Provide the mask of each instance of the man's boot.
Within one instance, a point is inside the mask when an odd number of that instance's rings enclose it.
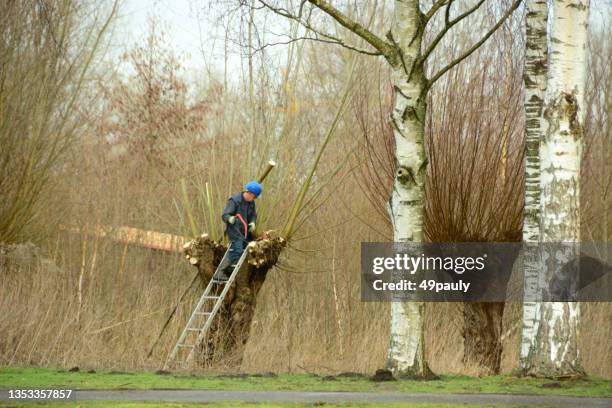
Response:
[[[218,272],[213,278],[220,281],[227,281],[231,275],[232,272],[236,265],[237,264],[228,263],[227,265],[218,271]]]

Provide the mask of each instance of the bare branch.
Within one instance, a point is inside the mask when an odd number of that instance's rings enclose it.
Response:
[[[300,39],[307,40],[311,40],[326,43],[335,44],[356,52],[367,55],[374,56],[384,55],[380,50],[374,51],[369,51],[348,43],[342,39],[329,33],[325,32],[310,24],[310,13],[307,18],[303,18],[303,6],[306,0],[302,0],[298,14],[293,14],[289,11],[283,8],[275,7],[263,0],[258,0],[262,5],[264,7],[279,15],[297,22],[300,25],[314,33],[315,37],[303,37],[296,39],[291,39],[285,42],[279,42],[272,44],[267,44],[255,51],[256,52],[261,50],[267,46],[274,45],[288,44]]]
[[[421,58],[424,62],[442,39],[451,28],[459,22],[474,12],[481,7],[485,0],[480,0],[476,5],[460,15],[450,21],[450,10],[453,0],[450,0],[446,8],[445,15],[445,24],[443,29],[439,32],[435,38],[427,48],[422,57]]]
[[[464,53],[460,56],[452,61],[440,70],[428,80],[428,82],[424,89],[426,93],[431,87],[442,75],[468,57],[486,41],[506,20],[518,7],[523,0],[515,0],[512,5],[500,19],[483,37]]]
[[[424,16],[425,20],[425,24],[436,14],[438,10],[448,2],[447,11],[450,7],[450,3],[454,0],[436,0],[430,9]]]
[[[397,53],[397,49],[379,37],[357,22],[352,20],[347,16],[326,1],[322,0],[307,0],[312,4],[336,20],[338,23],[363,39],[380,52],[387,60],[394,60]]]
[[[291,38],[286,41],[280,41],[273,43],[267,43],[258,48],[253,51],[256,53],[264,50],[265,48],[278,45],[285,45],[290,44],[297,41],[306,40],[314,41],[324,43],[339,45],[350,50],[366,55],[377,56],[382,55],[377,51],[370,51],[358,48],[351,45],[345,43],[340,40],[320,38],[316,37],[311,37],[303,36],[301,37]]]
[[[275,7],[268,3],[264,1],[260,0],[258,0],[262,5],[263,7],[267,8],[277,14],[287,18],[299,21],[301,17],[302,6],[300,6],[300,14],[298,15],[297,16],[291,13],[287,10],[283,8],[277,7]]]
[[[451,7],[453,0],[450,0],[446,8],[445,13],[445,24],[446,26],[449,24],[450,20],[450,13]]]

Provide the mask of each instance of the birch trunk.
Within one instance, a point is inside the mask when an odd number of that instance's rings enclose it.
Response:
[[[426,109],[425,93],[426,79],[422,64],[415,64],[411,72],[406,68],[412,66],[413,61],[420,59],[422,35],[419,5],[417,0],[396,1],[393,25],[390,34],[391,39],[398,47],[401,53],[393,64],[392,78],[395,94],[394,108],[391,115],[395,141],[396,172],[393,191],[389,208],[394,230],[394,242],[421,242],[423,238],[423,228],[425,172],[427,163],[424,146],[424,128]],[[432,374],[425,360],[424,339],[424,304],[419,302],[391,302],[391,333],[387,359],[387,367],[396,376],[428,376]]]
[[[389,205],[389,211],[394,229],[394,242],[423,242],[423,230],[425,179],[427,163],[424,145],[424,125],[427,108],[425,99],[430,86],[446,72],[467,57],[483,44],[520,4],[520,0],[515,0],[500,20],[476,43],[429,78],[425,77],[424,66],[425,62],[440,40],[452,26],[477,9],[482,2],[470,11],[451,19],[451,2],[435,1],[426,13],[420,11],[419,0],[396,0],[391,29],[386,36],[388,41],[383,40],[325,0],[307,0],[313,5],[329,15],[345,28],[355,34],[383,55],[392,68],[392,80],[395,96],[395,104],[391,115],[396,149],[395,154],[397,171],[394,180],[394,187]],[[424,303],[391,302],[391,333],[387,359],[387,368],[397,376],[428,376],[432,374],[425,361],[423,316]],[[441,8],[445,8],[445,27],[422,53],[423,34],[429,21]],[[498,354],[496,333],[491,341],[485,341],[485,348]],[[471,316],[487,316],[489,311],[500,310],[494,305],[484,313]],[[299,20],[302,8],[299,15],[275,12]],[[493,357],[493,366],[498,359]],[[466,351],[473,353],[476,348]],[[476,344],[467,341],[467,345]]]
[[[526,49],[524,73],[525,95],[524,107],[525,111],[525,154],[524,158],[525,176],[525,187],[523,233],[523,242],[528,250],[523,252],[524,289],[526,294],[534,292],[537,288],[539,265],[539,255],[537,251],[537,245],[540,240],[540,141],[543,137],[543,130],[542,117],[546,87],[547,61],[548,48],[547,43],[547,31],[548,9],[547,0],[528,0],[526,7]],[[526,301],[523,305],[523,325],[520,352],[520,365],[522,369],[526,369],[533,349],[533,343],[538,322],[538,305],[532,301]]]
[[[546,91],[544,117],[547,127],[545,136],[540,145],[541,169],[541,227],[542,241],[576,243],[580,242],[580,210],[579,199],[580,183],[579,179],[582,147],[584,109],[583,105],[586,73],[586,52],[589,0],[556,0],[553,4],[553,14],[549,73]],[[577,342],[580,313],[580,303],[547,302],[536,305],[535,309],[539,322],[533,327],[530,340],[531,350],[526,359],[526,373],[533,375],[555,377],[582,375]],[[568,245],[563,248],[543,254],[542,262],[546,263],[548,257],[556,257],[556,266],[579,255],[576,246]],[[556,271],[543,270],[545,280]]]

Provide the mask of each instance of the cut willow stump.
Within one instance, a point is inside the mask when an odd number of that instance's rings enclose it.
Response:
[[[216,359],[226,351],[238,351],[241,356],[242,347],[248,339],[251,324],[255,310],[257,296],[266,278],[268,272],[277,262],[280,254],[286,244],[286,240],[275,231],[271,230],[264,233],[247,248],[249,254],[243,267],[236,277],[224,300],[223,306],[216,316],[208,336],[208,340],[202,346],[202,352],[199,360],[204,364],[211,362],[214,354]],[[185,244],[182,250],[190,264],[198,268],[200,278],[204,287],[208,284],[227,249],[227,245],[213,240],[206,234],[202,234],[200,237]]]

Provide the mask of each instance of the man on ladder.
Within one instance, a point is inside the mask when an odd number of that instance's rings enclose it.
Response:
[[[222,218],[226,225],[226,232],[231,243],[230,246],[227,264],[222,268],[220,268],[218,274],[214,278],[218,280],[228,280],[231,273],[239,260],[249,241],[253,240],[253,236],[257,214],[256,213],[255,199],[258,198],[262,191],[262,185],[256,181],[251,181],[245,185],[243,191],[230,197],[223,211]]]

